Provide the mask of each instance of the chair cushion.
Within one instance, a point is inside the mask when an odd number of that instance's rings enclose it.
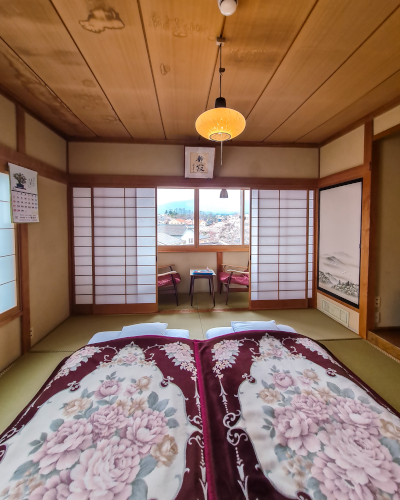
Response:
[[[164,275],[166,276],[162,276],[158,277],[158,287],[169,286],[173,286],[172,275]],[[179,283],[181,280],[179,273],[177,273],[173,275],[176,283]]]
[[[249,286],[249,275],[233,274],[231,281],[231,284],[236,284],[240,285]],[[220,272],[218,275],[218,280],[223,283],[227,283],[231,273],[225,272]]]

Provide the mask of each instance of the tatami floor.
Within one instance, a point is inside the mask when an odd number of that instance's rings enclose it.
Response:
[[[228,309],[224,304],[224,297],[218,295],[215,311],[211,313],[212,303],[209,294],[196,294],[192,308],[186,294],[179,297],[180,306],[175,308],[172,296],[163,298],[160,314],[97,316],[74,316],[69,318],[33,347],[31,352],[18,359],[0,378],[0,433],[4,430],[33,397],[60,361],[85,344],[96,332],[103,331],[120,330],[123,326],[136,323],[157,321],[168,323],[168,328],[183,328],[189,330],[192,339],[204,339],[207,329],[218,326],[230,326],[231,320],[260,320],[273,319],[278,323],[292,326],[298,332],[321,342],[339,359],[400,412],[400,363],[396,361],[316,309],[292,310],[253,311],[245,310],[248,298],[247,294],[235,293],[230,296]]]

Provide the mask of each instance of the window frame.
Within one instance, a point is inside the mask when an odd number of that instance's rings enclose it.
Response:
[[[157,241],[157,251],[160,253],[201,252],[234,252],[249,251],[249,244],[243,244],[244,236],[245,204],[245,198],[244,191],[251,189],[246,187],[234,188],[229,189],[236,189],[241,191],[241,214],[242,218],[241,223],[241,232],[242,244],[236,245],[200,245],[199,240],[200,225],[199,194],[200,189],[208,189],[219,190],[224,188],[222,187],[213,187],[208,188],[206,187],[199,187],[189,188],[194,190],[194,243],[189,245],[159,245]],[[174,187],[161,186],[156,189],[182,189]]]

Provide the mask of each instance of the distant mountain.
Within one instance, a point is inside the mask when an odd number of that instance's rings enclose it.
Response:
[[[194,204],[193,200],[183,200],[179,201],[173,201],[159,205],[158,206],[158,213],[163,214],[167,211],[178,209],[184,209],[193,211]],[[208,210],[205,210],[206,213],[213,209],[214,213],[227,215],[237,213],[237,212],[227,209],[208,207]]]

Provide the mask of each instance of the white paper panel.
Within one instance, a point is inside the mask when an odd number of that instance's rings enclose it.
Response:
[[[304,246],[305,249],[306,247],[306,237],[304,236],[281,236],[279,239],[279,244],[282,245],[300,245]]]
[[[278,281],[278,273],[265,273],[259,272],[257,281],[260,283],[261,282],[267,282]]]
[[[273,273],[278,272],[278,264],[265,264],[259,263],[258,266],[258,272],[261,273]]]
[[[91,208],[75,207],[74,206],[73,212],[73,216],[76,217],[91,217]]]
[[[156,223],[156,222],[155,218],[139,218],[135,221],[137,221],[137,226],[140,227],[155,227]]]
[[[91,237],[92,233],[92,228],[90,227],[75,227],[74,230],[74,235],[77,237],[87,236]]]
[[[260,209],[259,207],[258,212],[259,219],[260,218],[274,218],[279,217],[279,209]]]
[[[307,199],[300,200],[286,199],[281,199],[280,202],[280,208],[283,209],[307,209]]]
[[[152,284],[148,285],[127,285],[126,289],[126,293],[129,294],[134,294],[138,295],[139,294],[155,294],[156,292],[156,285]]]
[[[154,227],[138,227],[137,230],[137,235],[140,236],[151,236],[155,237],[156,233],[156,228],[154,224]]]
[[[15,255],[10,255],[8,256],[0,257],[0,285],[10,282],[16,279],[15,264]]]
[[[137,266],[135,265],[127,265],[126,268],[126,276],[133,276],[131,275],[137,276]]]
[[[96,256],[95,259],[95,265],[98,266],[125,266],[125,257],[118,256]]]
[[[281,200],[286,199],[307,199],[307,191],[305,190],[281,190],[280,193],[280,198]]]
[[[137,237],[126,237],[126,245],[127,247],[131,246],[133,247],[137,247]]]
[[[17,306],[16,281],[12,281],[7,283],[0,286],[0,314],[13,308]]]
[[[306,285],[304,281],[294,281],[292,282],[288,281],[286,282],[280,282],[279,285],[279,290],[300,290],[304,291],[306,287]]]
[[[306,237],[307,232],[307,228],[306,226],[294,227],[289,227],[281,226],[279,229],[279,235],[282,236],[301,236]]]
[[[251,297],[252,300],[278,300],[278,292],[270,291],[264,291],[266,292],[260,291],[262,292],[252,292]]]
[[[94,187],[93,192],[94,197],[103,197],[120,198],[124,198],[124,189],[122,188],[95,188]]]
[[[138,276],[143,275],[154,275],[156,274],[156,270],[155,266],[139,266],[138,264],[137,269],[137,274]]]
[[[76,295],[75,299],[75,303],[78,304],[93,304],[93,296],[91,295]]]
[[[129,217],[131,218],[125,218],[125,226],[128,227],[136,227],[137,225],[137,219],[133,217]]]
[[[280,221],[280,226],[283,227],[294,227],[307,226],[307,218],[305,217],[303,218],[281,218]]]
[[[304,299],[306,298],[306,294],[305,290],[301,291],[280,291],[279,294],[279,298],[280,300],[299,299]]]
[[[306,254],[302,255],[280,255],[279,258],[279,262],[282,263],[305,263],[307,262],[307,258]]]
[[[129,266],[136,266],[137,264],[137,259],[138,259],[136,255],[132,255],[134,256],[127,256],[126,259],[126,265]],[[134,248],[133,246],[132,248]],[[133,272],[135,272],[134,270]]]
[[[84,266],[88,265],[91,266],[92,264],[92,256],[75,256],[75,265],[78,266]]]
[[[137,208],[137,216],[138,218],[143,217],[150,217],[155,218],[155,208]]]
[[[88,247],[75,247],[74,250],[75,256],[83,256],[92,255],[92,247],[90,246],[86,246]]]
[[[94,218],[94,226],[115,227],[123,227],[125,224],[125,219],[123,218],[115,218],[107,217],[103,218],[97,217],[98,218]]]
[[[260,199],[256,207],[253,203],[252,207],[255,208],[267,209],[272,208],[279,209],[279,199]]]
[[[99,285],[124,285],[125,283],[125,276],[96,276],[96,286]]]
[[[143,295],[127,295],[127,302],[128,304],[141,303],[156,303],[156,295],[154,294],[147,294]]]
[[[90,226],[91,228],[91,218],[89,217],[76,217],[78,218],[74,218],[74,226]]]
[[[306,264],[304,263],[286,264],[288,263],[280,263],[279,266],[279,271],[282,272],[306,272]]]
[[[125,217],[128,218],[135,218],[137,214],[136,212],[136,208],[125,208]],[[151,210],[150,208],[149,210]]]
[[[301,273],[281,273],[283,272],[279,273],[279,278],[280,282],[285,281],[301,281],[303,284],[305,289],[305,286],[306,274],[305,272]]]
[[[126,276],[126,284],[129,285],[133,285],[137,284],[138,280],[136,275],[134,276]]]
[[[91,207],[91,198],[75,198],[74,196],[73,201],[73,207]]]
[[[259,219],[258,220],[258,226],[261,227],[278,227],[279,225],[279,218],[261,218]]]
[[[149,275],[145,275],[141,276],[137,276],[137,283],[140,284],[154,284],[156,281],[156,277],[154,274],[153,276]]]
[[[137,247],[137,255],[140,256],[152,255],[156,255],[156,247],[154,246],[150,246],[146,247]]]
[[[96,276],[99,275],[113,275],[115,276],[120,275],[125,275],[125,267],[123,266],[96,266],[95,268],[95,272]]]
[[[92,285],[92,276],[75,276],[75,285]]]
[[[75,288],[75,294],[78,295],[92,295],[93,291],[93,288],[91,284],[89,285],[76,285]]]
[[[125,252],[125,248],[123,246],[119,247],[115,247],[109,246],[111,247],[95,247],[94,252],[95,250],[95,256],[124,256]]]
[[[261,199],[265,198],[272,199],[279,199],[279,191],[277,190],[261,190],[260,189],[258,198]]]
[[[135,237],[137,235],[137,231],[138,231],[136,227],[125,227],[125,235],[128,237]]]
[[[96,285],[95,287],[96,295],[118,295],[125,294],[125,285],[114,286],[112,285],[102,285],[98,286],[97,283],[97,278],[96,281]]]
[[[281,207],[280,212],[280,216],[286,218],[296,218],[307,217],[307,209],[282,209]]]
[[[279,252],[279,247],[277,246],[270,246],[260,245],[259,248],[259,254],[267,254],[272,255],[270,254],[277,255]]]
[[[125,188],[125,196],[126,198],[131,197],[136,198],[136,188]]]
[[[137,240],[137,246],[139,247],[144,246],[148,246],[155,247],[156,243],[156,238],[154,237],[138,237]]]
[[[102,305],[111,304],[125,304],[125,295],[97,295],[95,298],[95,303],[98,304],[104,304]]]
[[[312,296],[312,288],[309,288],[308,291],[308,298],[312,298],[313,294]]]
[[[260,227],[258,230],[258,235],[261,237],[278,237],[280,233],[279,228],[280,227]],[[256,234],[253,227],[252,234],[252,235],[256,236]]]
[[[93,206],[96,207],[105,207],[103,208],[110,207],[124,207],[124,198],[99,198],[95,197],[94,199]]]
[[[95,227],[94,230],[94,235],[99,237],[103,236],[114,237],[121,237],[125,236],[125,228],[121,227]]]
[[[290,246],[281,246],[279,247],[280,251],[279,250],[280,255],[285,254],[306,254],[307,250],[307,246],[305,245],[292,245]]]
[[[14,227],[14,223],[13,225],[11,222],[10,203],[6,202],[0,201],[0,229],[9,229]]]
[[[271,281],[273,282],[263,282],[257,283],[257,287],[258,291],[278,291],[278,284],[277,280],[276,282]]]
[[[95,222],[97,217],[125,217],[125,212],[124,214],[125,209],[123,208],[94,208],[94,212]]]
[[[262,254],[258,256],[258,262],[261,264],[277,264],[279,261],[279,256],[277,255],[266,255]]]
[[[156,264],[156,260],[155,256],[138,256],[137,259],[137,263],[138,265],[149,266],[155,266]]]
[[[278,245],[279,243],[279,239],[278,237],[270,236],[265,237],[261,236],[258,237],[258,242],[259,246],[265,246]]]
[[[124,248],[125,242],[125,238],[123,237],[95,237],[94,240],[95,247],[106,246],[110,246],[115,247],[115,246]]]
[[[92,245],[92,238],[90,237],[75,237],[74,240],[74,246],[77,247],[91,247]]]
[[[75,266],[75,276],[81,276],[79,275],[86,276],[92,276],[92,266]]]
[[[14,229],[1,229],[0,232],[0,257],[1,257],[9,255],[16,253],[15,252]]]
[[[91,196],[91,188],[75,188],[77,187],[73,188],[73,197],[76,198],[90,198]]]
[[[136,207],[136,198],[125,198],[125,205],[126,209],[128,206],[129,208]]]
[[[137,198],[136,201],[136,206],[144,208],[145,207],[155,207],[155,199],[153,198]]]
[[[126,256],[136,256],[137,252],[138,249],[135,247],[127,247],[125,248]]]
[[[136,188],[136,197],[139,198],[155,198],[155,188]]]

